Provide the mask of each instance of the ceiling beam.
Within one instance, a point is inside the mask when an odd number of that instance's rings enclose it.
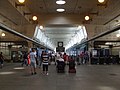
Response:
[[[15,8],[21,15],[24,16],[24,17],[30,23],[29,19],[32,17],[27,15],[27,16],[24,15],[24,12],[25,12],[24,10],[27,10],[27,12],[30,12],[29,9],[26,6],[25,4],[22,4],[20,6],[23,6],[24,8],[20,8],[21,9],[17,8],[17,4],[15,0],[8,0],[10,4]],[[19,5],[19,4],[18,5]]]
[[[116,18],[120,16],[120,13],[108,21],[103,24],[105,25],[116,19]]]
[[[0,14],[0,15],[6,19],[11,22],[15,25],[19,25],[18,24],[6,16],[1,13]]]

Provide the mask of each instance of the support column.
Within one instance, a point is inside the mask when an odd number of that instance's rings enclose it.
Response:
[[[28,42],[28,50],[29,52],[30,48],[33,48],[33,42],[29,41]]]

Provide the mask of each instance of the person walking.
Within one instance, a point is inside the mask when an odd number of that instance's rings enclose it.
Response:
[[[24,66],[24,63],[27,67],[28,65],[28,60],[27,62],[28,57],[28,53],[26,52],[24,52],[23,59],[23,61],[21,65]]]
[[[33,48],[32,50],[29,55],[30,55],[30,62],[31,72],[32,76],[33,74],[37,74],[36,71],[36,57],[35,50]]]
[[[80,55],[81,60],[81,64],[84,64],[84,52],[81,52]]]
[[[39,68],[43,67],[42,66],[42,58],[44,51],[40,51],[42,52],[39,52]]]
[[[46,51],[44,51],[41,57],[42,57],[43,70],[43,74],[48,75],[48,68],[49,60],[49,56]]]
[[[2,52],[0,52],[0,65],[1,65],[0,67],[2,70],[3,66],[4,58]]]

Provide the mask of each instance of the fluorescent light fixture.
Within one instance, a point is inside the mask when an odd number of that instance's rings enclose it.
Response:
[[[85,20],[89,21],[88,20],[91,18],[89,16],[85,16]]]
[[[64,12],[66,10],[64,9],[57,9],[56,11],[60,12]]]
[[[55,2],[57,3],[55,4],[62,4],[60,5],[67,3],[63,0],[59,0]]]
[[[106,0],[98,0],[99,3],[102,3]]]

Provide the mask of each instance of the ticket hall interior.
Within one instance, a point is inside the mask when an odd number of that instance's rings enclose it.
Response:
[[[120,72],[119,68],[120,62],[120,0],[0,0],[0,90],[39,90],[37,89],[46,90],[68,90],[66,89],[73,90],[120,90]],[[44,61],[43,56],[44,56],[43,52],[45,52],[48,57],[48,70],[47,74],[44,74]],[[64,64],[64,68],[63,72],[58,71],[59,64],[58,63],[60,57]],[[34,50],[35,60],[34,66],[32,63],[31,54]],[[71,64],[71,60],[74,65],[75,72],[70,70]],[[36,71],[34,74],[30,74],[33,67]],[[23,57],[27,54],[26,59]]]

